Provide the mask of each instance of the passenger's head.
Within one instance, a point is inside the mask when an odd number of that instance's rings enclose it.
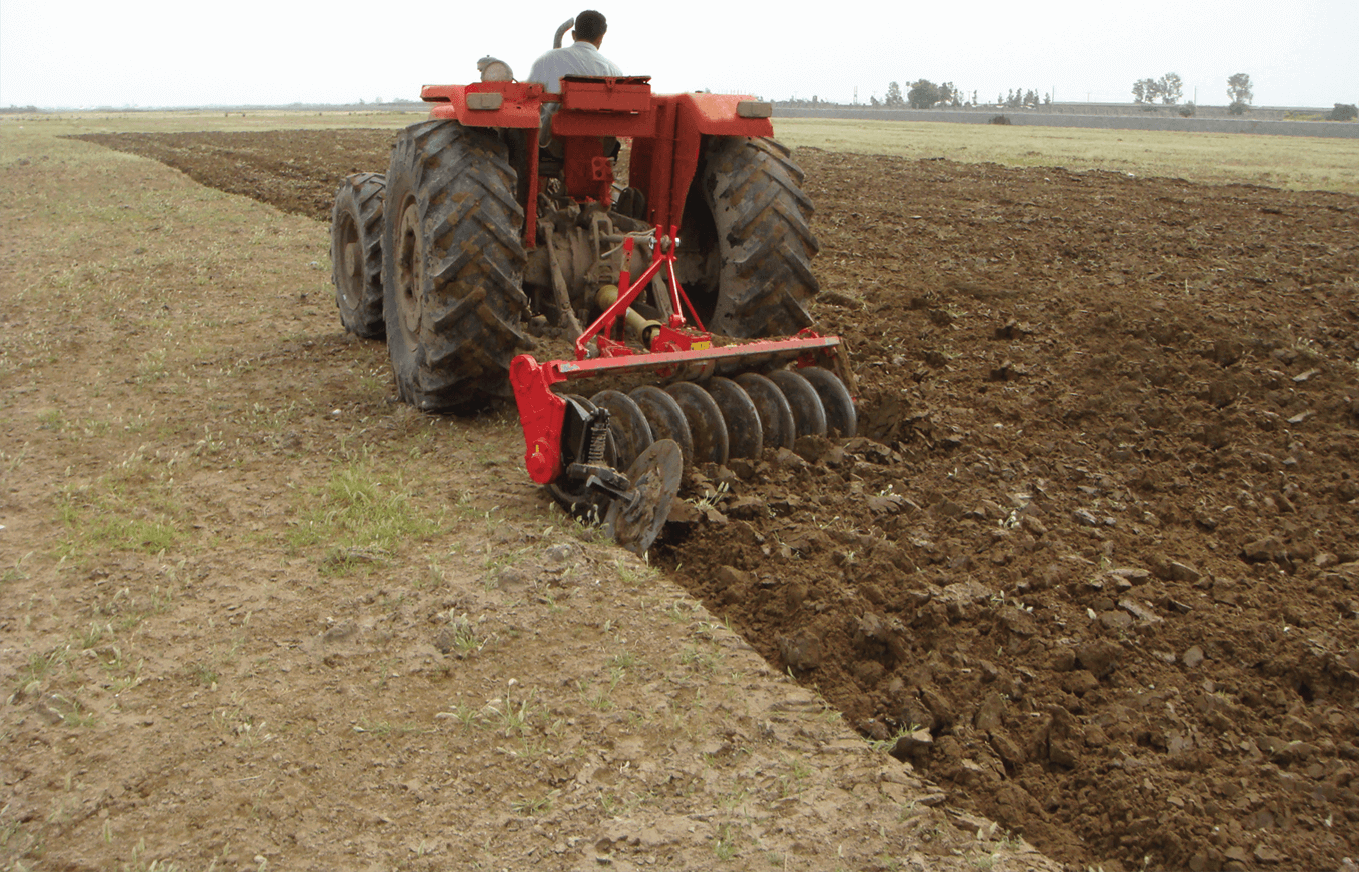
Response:
[[[574,39],[593,43],[598,45],[607,30],[607,23],[605,17],[599,12],[592,10],[587,10],[580,13],[575,20],[573,35]]]

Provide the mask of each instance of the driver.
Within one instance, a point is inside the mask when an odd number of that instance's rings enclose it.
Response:
[[[574,42],[571,46],[549,51],[541,56],[534,62],[526,81],[542,84],[546,90],[552,93],[560,93],[560,78],[567,75],[608,76],[623,76],[621,69],[600,53],[599,48],[607,28],[607,22],[602,14],[593,10],[585,10],[576,17],[572,34]]]
[[[563,76],[572,75],[601,76],[623,76],[621,69],[600,53],[599,48],[607,27],[605,17],[597,11],[585,10],[575,18],[572,32],[573,46],[549,50],[534,62],[526,81],[542,84],[548,92],[560,94],[560,81]],[[560,103],[544,103],[541,108],[540,147],[549,147],[552,142],[550,122]]]

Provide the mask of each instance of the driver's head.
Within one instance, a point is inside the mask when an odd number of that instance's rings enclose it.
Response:
[[[607,30],[607,23],[605,17],[599,12],[592,10],[587,10],[582,12],[576,17],[573,32],[573,38],[578,41],[586,41],[598,45]]]

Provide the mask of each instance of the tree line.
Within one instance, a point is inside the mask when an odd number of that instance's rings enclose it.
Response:
[[[941,106],[958,108],[980,105],[977,91],[972,91],[970,96],[951,82],[937,84],[923,78],[908,84],[907,90],[903,93],[902,86],[896,81],[889,83],[884,100],[879,100],[875,95],[869,98],[873,107],[927,109]],[[994,105],[1017,109],[1051,103],[1051,94],[1041,96],[1033,89],[1017,89],[1009,91],[1008,96],[998,95]]]

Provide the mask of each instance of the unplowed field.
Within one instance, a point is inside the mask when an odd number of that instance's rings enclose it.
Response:
[[[894,754],[968,804],[1068,863],[1131,868],[1336,868],[1359,853],[1359,275],[1359,198],[1340,194],[1192,184],[1183,180],[797,151],[817,213],[820,328],[846,337],[860,388],[860,434],[707,472],[712,508],[698,523],[670,525],[652,555],[774,663],[818,690],[870,738],[895,742]],[[348,171],[386,169],[391,132],[120,135],[97,141],[156,158],[212,186],[327,222],[333,188]]]

